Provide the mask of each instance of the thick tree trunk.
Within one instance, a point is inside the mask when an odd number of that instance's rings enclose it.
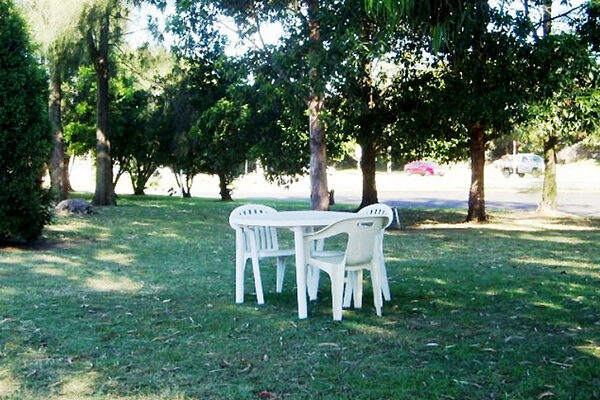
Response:
[[[233,201],[232,197],[231,196],[231,190],[229,187],[229,182],[225,175],[221,173],[218,174],[219,180],[219,184],[221,200],[224,201]]]
[[[136,167],[136,174],[130,174],[132,185],[134,189],[134,195],[145,195],[145,189],[154,171],[150,172],[141,166]]]
[[[556,169],[556,144],[557,140],[556,137],[551,135],[547,137],[544,143],[544,152],[545,172],[542,193],[542,199],[538,209],[541,211],[557,211],[557,192]]]
[[[106,10],[100,31],[100,35],[97,46],[92,32],[90,31],[87,38],[89,52],[95,68],[97,87],[97,124],[96,137],[97,141],[96,148],[97,163],[96,168],[96,186],[92,204],[100,206],[105,205],[116,205],[116,197],[114,192],[112,168],[112,162],[110,154],[109,127],[109,67],[108,63],[109,37],[109,10]]]
[[[64,200],[68,198],[68,188],[65,180],[67,173],[65,163],[65,158],[61,108],[62,94],[61,86],[62,82],[59,76],[54,75],[51,80],[51,86],[49,104],[49,117],[53,134],[53,148],[50,160],[50,167],[51,187],[58,201]]]
[[[360,144],[361,148],[361,158],[360,163],[362,175],[362,199],[359,208],[360,209],[372,204],[378,203],[378,200],[376,184],[376,149],[371,141],[366,141]]]
[[[102,60],[100,65],[104,66],[97,73],[98,96],[97,103],[97,126],[96,137],[97,141],[96,148],[97,157],[96,176],[96,187],[93,202],[96,205],[115,205],[116,201],[113,184],[112,162],[110,154],[110,143],[108,137],[108,115],[109,99],[108,84],[109,84],[107,60]]]
[[[552,27],[552,0],[544,0],[543,5],[543,18],[542,22],[543,32],[544,37],[548,37],[551,33]]]
[[[319,82],[319,74],[318,67],[320,54],[316,51],[322,47],[322,41],[320,35],[320,22],[317,17],[318,11],[318,0],[307,0],[309,24],[309,35],[310,47],[308,56],[310,68],[309,74],[311,95],[308,104],[309,118],[310,154],[311,209],[316,210],[327,210],[329,207],[329,195],[326,170],[327,165],[326,142],[325,132],[319,115],[323,106],[324,98]]]
[[[361,147],[361,158],[360,163],[362,175],[362,200],[359,209],[378,202],[376,182],[376,164],[377,150],[375,144],[375,140],[381,132],[374,122],[376,119],[374,115],[375,101],[375,90],[372,75],[372,64],[370,59],[364,53],[360,62],[363,66],[362,85],[361,90],[365,108],[362,117],[361,129],[362,131],[358,138],[358,142]],[[361,33],[362,39],[365,43],[371,43],[374,28],[372,22],[367,19],[363,24],[363,28]]]
[[[189,175],[185,175],[182,171],[178,172],[173,166],[171,168],[174,174],[177,185],[181,192],[181,196],[184,198],[191,198],[191,188],[193,181],[193,177],[190,178]]]
[[[66,190],[69,192],[73,192],[74,190],[71,184],[70,179],[69,164],[70,166],[71,156],[65,152],[64,157],[64,167],[65,165],[64,171],[64,175],[63,179],[65,184]]]
[[[542,199],[537,211],[557,211],[557,193],[556,170],[556,150],[557,138],[553,135],[549,133],[545,138],[544,143],[544,152],[545,172],[542,193]],[[552,0],[544,0],[543,5],[543,34],[545,38],[551,34],[552,26]]]
[[[135,178],[132,174],[131,177],[132,186],[134,190],[134,195],[145,195],[145,190],[147,182],[150,179],[146,177],[146,176],[142,174],[138,174]]]
[[[310,128],[310,150],[311,154],[310,161],[311,202],[311,210],[327,210],[329,207],[329,196],[326,169],[327,162],[326,147],[326,140],[325,133],[321,125],[318,114],[320,107],[312,103],[318,102],[318,99],[314,99],[309,106],[310,116],[309,122]]]
[[[477,123],[470,128],[470,137],[471,175],[471,183],[469,195],[467,221],[482,222],[487,220],[485,208],[484,174],[485,158],[485,129],[481,124]]]

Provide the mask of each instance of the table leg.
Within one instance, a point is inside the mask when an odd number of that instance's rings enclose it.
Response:
[[[295,249],[296,278],[297,282],[297,291],[298,313],[299,320],[307,318],[307,299],[306,295],[307,290],[306,267],[305,262],[304,245],[303,241],[304,237],[302,226],[293,228],[294,233]]]

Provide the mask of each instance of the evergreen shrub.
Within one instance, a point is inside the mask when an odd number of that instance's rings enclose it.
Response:
[[[47,110],[48,89],[46,74],[33,50],[29,35],[23,19],[11,0],[0,0],[0,240],[23,240],[31,241],[39,237],[45,224],[49,222],[51,217],[50,198],[48,190],[43,189],[41,184],[44,171],[44,165],[49,158],[52,142]]]

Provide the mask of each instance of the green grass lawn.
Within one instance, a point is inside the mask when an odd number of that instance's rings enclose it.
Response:
[[[266,305],[256,306],[250,270],[246,276],[246,303],[234,304],[234,232],[227,223],[229,212],[241,203],[221,203],[213,200],[122,196],[118,207],[100,209],[94,216],[60,216],[45,231],[44,240],[34,248],[0,247],[0,399],[257,399],[261,398],[434,399],[592,399],[600,396],[600,221],[576,218],[544,218],[529,214],[496,214],[488,225],[461,224],[465,214],[460,210],[401,210],[405,229],[386,234],[385,251],[393,299],[384,305],[382,319],[375,316],[370,285],[366,283],[363,310],[345,310],[342,323],[332,322],[329,280],[323,275],[318,302],[309,302],[309,319],[297,320],[294,267],[291,260],[282,294],[275,294],[275,269],[270,259],[262,263]],[[279,210],[308,208],[308,203],[268,202]],[[282,231],[283,242],[291,245],[291,233]]]

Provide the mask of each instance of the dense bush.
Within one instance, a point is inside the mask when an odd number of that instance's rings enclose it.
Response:
[[[45,164],[48,159],[51,148],[51,137],[47,113],[47,82],[45,73],[39,64],[39,60],[34,54],[24,22],[11,0],[0,0],[0,239],[24,239],[29,241],[38,238],[44,226],[50,220],[49,193],[40,186]]]

